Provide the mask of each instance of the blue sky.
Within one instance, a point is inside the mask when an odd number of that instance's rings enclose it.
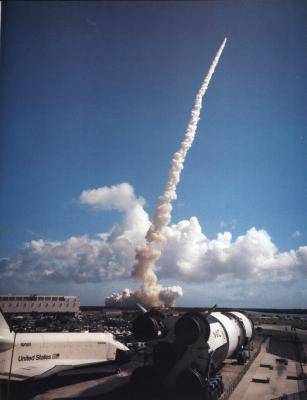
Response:
[[[81,191],[128,182],[133,187],[136,195],[146,198],[145,211],[152,216],[157,196],[164,190],[170,159],[182,139],[197,90],[223,38],[228,35],[228,42],[207,93],[195,143],[188,156],[178,189],[178,199],[174,206],[173,223],[196,216],[206,237],[213,240],[219,232],[232,231],[233,241],[253,227],[266,230],[279,252],[295,251],[306,244],[307,222],[306,150],[307,6],[305,1],[242,1],[190,2],[9,2],[2,8],[1,113],[0,256],[11,260],[32,240],[59,242],[84,235],[93,238],[97,233],[107,232],[122,221],[122,213],[117,210],[92,210],[78,202]],[[164,278],[183,285],[185,294],[179,304],[203,305],[208,302],[241,305],[235,294],[240,286],[244,293],[254,293],[248,301],[249,305],[268,305],[262,293],[278,290],[283,296],[272,299],[274,305],[306,306],[306,275],[295,275],[288,281],[259,283],[255,277],[248,284],[225,281],[183,282],[179,276]],[[15,283],[13,276],[0,286],[1,291],[70,291],[80,295],[83,302],[99,304],[110,290],[137,285],[126,277],[98,282],[67,282],[63,288],[59,282]],[[299,270],[307,271],[305,263]],[[214,300],[216,290],[220,299]]]

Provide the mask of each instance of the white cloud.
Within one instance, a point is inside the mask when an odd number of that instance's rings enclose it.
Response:
[[[144,200],[135,196],[133,188],[127,182],[115,186],[83,191],[80,197],[80,202],[99,209],[115,209],[123,213],[123,222],[108,232],[99,233],[96,238],[90,238],[86,235],[78,237],[71,237],[63,241],[55,241],[35,240],[31,241],[13,257],[0,260],[0,281],[22,281],[30,283],[61,282],[98,282],[129,278],[131,273],[135,255],[135,247],[143,242],[150,223],[148,216],[144,209]],[[165,240],[162,245],[162,254],[157,266],[158,278],[168,278],[188,282],[231,282],[237,280],[254,280],[258,282],[284,282],[292,280],[307,272],[307,246],[300,247],[296,250],[280,252],[267,232],[262,229],[251,228],[243,235],[234,238],[230,232],[219,233],[214,239],[207,238],[195,216],[188,220],[184,220],[165,228]]]
[[[90,205],[98,208],[105,209],[115,209],[121,211],[126,211],[130,209],[128,208],[134,207],[139,204],[144,206],[144,198],[137,199],[135,196],[133,187],[127,183],[122,183],[109,187],[105,186],[97,189],[85,190],[81,192],[80,199],[81,203]]]
[[[161,267],[167,265],[167,268],[161,268],[160,275],[164,277],[175,276],[179,279],[194,281],[204,280],[208,281],[234,278],[245,279],[250,278],[259,280],[270,279],[276,281],[289,280],[306,265],[306,253],[307,247],[301,247],[297,251],[279,252],[266,231],[262,229],[258,230],[254,227],[248,230],[245,235],[238,236],[234,241],[230,232],[219,233],[215,239],[211,240],[206,237],[202,230],[196,217],[192,217],[189,221],[181,221],[177,224],[167,228],[167,240],[164,246],[160,262]]]
[[[144,238],[150,224],[148,216],[144,209],[145,201],[142,197],[136,198],[133,187],[127,183],[122,183],[109,187],[105,186],[97,189],[87,190],[83,191],[80,196],[80,203],[88,205],[96,209],[107,210],[116,210],[124,213],[124,219],[121,229],[121,233],[125,238],[130,240],[133,242],[137,241],[138,242]],[[101,235],[106,235],[106,232]],[[118,231],[116,235],[120,234]]]

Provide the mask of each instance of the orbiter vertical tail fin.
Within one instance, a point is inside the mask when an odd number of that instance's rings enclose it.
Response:
[[[10,333],[10,329],[9,326],[4,317],[1,308],[0,310],[0,334],[2,334],[2,335],[6,333]]]

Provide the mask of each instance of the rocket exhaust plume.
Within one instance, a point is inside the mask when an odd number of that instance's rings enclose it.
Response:
[[[202,106],[202,101],[226,43],[227,38],[225,38],[215,57],[211,66],[196,96],[195,103],[191,113],[191,117],[186,130],[185,136],[181,144],[179,151],[175,152],[171,161],[171,165],[165,191],[163,195],[159,197],[157,203],[152,224],[147,232],[145,244],[136,248],[136,261],[134,265],[133,274],[142,284],[141,288],[138,292],[145,305],[158,306],[165,304],[165,291],[158,282],[154,269],[155,262],[159,259],[161,252],[158,248],[160,243],[165,240],[163,230],[171,222],[172,201],[177,198],[176,191],[177,186],[180,180],[180,176],[187,153],[193,143],[195,136]],[[173,303],[172,298],[173,288],[167,288],[169,302]],[[174,293],[174,300],[181,295],[182,291],[177,289]]]
[[[136,247],[136,260],[133,267],[132,275],[141,282],[141,288],[132,294],[136,301],[140,301],[145,306],[165,306],[173,305],[177,299],[182,295],[182,290],[179,286],[173,287],[162,287],[159,283],[155,271],[155,262],[160,258],[161,252],[161,245],[165,239],[164,232],[164,228],[171,222],[172,201],[177,198],[176,191],[177,186],[180,180],[180,176],[187,153],[193,143],[196,132],[202,106],[202,100],[206,92],[228,38],[225,38],[217,53],[203,82],[196,96],[189,123],[183,140],[178,151],[173,154],[168,179],[164,193],[158,199],[152,224],[149,229],[146,235],[146,244]]]
[[[148,231],[146,238],[148,243],[163,240],[163,228],[171,222],[172,201],[177,199],[176,188],[180,180],[180,174],[183,169],[186,156],[188,151],[193,143],[195,136],[202,106],[202,100],[206,92],[227,40],[227,38],[225,38],[213,61],[211,66],[196,96],[195,103],[191,113],[190,121],[187,127],[184,139],[181,143],[179,151],[174,153],[171,161],[171,165],[165,191],[163,195],[159,197],[154,215],[154,220]]]

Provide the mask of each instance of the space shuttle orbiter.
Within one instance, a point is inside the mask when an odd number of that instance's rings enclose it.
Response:
[[[121,364],[130,360],[130,351],[125,345],[115,340],[111,333],[96,333],[84,332],[72,333],[68,332],[58,333],[17,333],[11,331],[3,315],[0,310],[0,379],[8,379],[18,381],[23,381],[29,378],[43,378],[60,372],[66,370],[82,368],[86,373],[86,368],[108,363]]]

